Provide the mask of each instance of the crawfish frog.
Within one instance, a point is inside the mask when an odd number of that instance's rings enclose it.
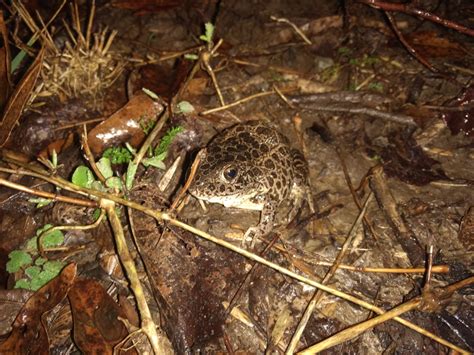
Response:
[[[252,247],[256,238],[267,235],[272,229],[275,223],[277,209],[285,200],[292,207],[288,215],[289,222],[295,216],[302,204],[308,185],[307,181],[308,171],[307,163],[299,151],[291,148],[288,139],[275,128],[261,121],[250,121],[234,125],[216,136],[203,151],[201,161],[189,191],[195,198],[212,203],[217,203],[230,207],[261,211],[259,224],[248,229],[244,237],[244,242],[252,239]]]

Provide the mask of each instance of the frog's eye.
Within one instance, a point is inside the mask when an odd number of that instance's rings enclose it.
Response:
[[[228,181],[231,181],[236,178],[238,174],[238,170],[234,167],[229,167],[225,169],[223,173],[224,178]]]

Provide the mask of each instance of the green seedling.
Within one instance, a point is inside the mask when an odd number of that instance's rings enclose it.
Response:
[[[41,208],[50,204],[54,201],[53,200],[44,198],[32,198],[28,200],[28,201],[32,203],[36,203],[36,208]]]
[[[211,45],[214,33],[215,27],[212,23],[208,22],[206,23],[205,24],[205,33],[199,37],[200,39],[201,40]]]
[[[35,291],[57,276],[64,266],[63,262],[48,259],[40,256],[38,250],[38,242],[40,241],[43,249],[61,246],[64,242],[64,234],[59,230],[51,230],[53,226],[48,224],[36,230],[36,235],[27,241],[24,248],[19,250],[15,250],[9,253],[9,260],[6,265],[6,268],[9,273],[17,273],[21,272],[25,277],[16,281],[15,288],[22,288]]]

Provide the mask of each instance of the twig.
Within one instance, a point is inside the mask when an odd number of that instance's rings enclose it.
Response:
[[[398,316],[415,308],[421,303],[421,296],[416,298],[396,307],[389,311],[383,314],[344,330],[298,353],[300,355],[305,355],[314,354],[356,337],[365,331],[374,327],[379,324]]]
[[[300,29],[298,26],[297,26],[292,22],[285,18],[278,18],[272,15],[273,16],[270,16],[271,19],[277,22],[285,23],[291,26],[295,31],[303,40],[305,42],[309,45],[312,45],[312,43],[307,37]]]
[[[137,270],[136,270],[133,259],[128,249],[123,230],[120,220],[115,212],[115,202],[105,199],[100,199],[100,205],[106,212],[112,228],[116,243],[117,251],[123,266],[130,281],[130,287],[135,296],[137,302],[137,306],[141,317],[141,327],[148,338],[151,344],[155,354],[172,354],[171,345],[166,337],[157,333],[157,326],[154,322],[144,294],[143,288],[140,282]]]
[[[67,226],[54,226],[46,230],[45,230],[38,236],[37,241],[38,251],[40,255],[44,257],[44,253],[45,249],[43,247],[43,243],[42,241],[43,237],[52,232],[56,230],[62,231],[63,230],[86,230],[93,229],[98,227],[102,221],[105,215],[105,211],[101,209],[101,211],[99,217],[95,222],[89,225]]]
[[[396,35],[400,41],[410,54],[421,63],[429,69],[434,72],[438,72],[440,71],[436,68],[417,52],[413,47],[405,38],[398,28],[392,14],[386,11],[385,12],[385,13]]]
[[[97,207],[97,203],[93,201],[87,200],[83,200],[71,197],[63,196],[57,194],[39,190],[34,189],[0,178],[0,185],[6,186],[16,190],[28,193],[34,195],[57,201],[60,201],[74,204],[87,207]],[[10,169],[0,168],[0,171],[8,172],[10,173],[17,174],[18,172]]]
[[[384,268],[364,267],[360,267],[348,265],[341,264],[338,269],[340,269],[357,272],[378,273],[426,273],[428,269],[424,268]],[[431,269],[431,273],[447,273],[451,270],[448,265],[434,265]],[[315,265],[330,266],[334,263],[320,261],[318,262],[314,262]]]
[[[394,11],[401,12],[416,16],[444,26],[455,30],[470,36],[474,36],[474,30],[461,25],[452,21],[444,19],[427,11],[418,9],[412,6],[411,3],[406,4],[400,3],[393,3],[376,0],[356,0],[360,3],[366,4],[373,7],[377,9],[381,9],[387,11]]]
[[[243,103],[259,97],[267,96],[275,94],[275,91],[269,91],[267,92],[263,92],[255,94],[252,95],[241,99],[234,102],[230,104],[201,112],[200,115],[206,115],[228,109],[239,105]]]
[[[220,39],[217,44],[213,47],[211,51],[203,51],[200,56],[200,59],[203,66],[205,70],[209,75],[210,76],[218,96],[221,106],[225,106],[225,101],[222,94],[218,84],[217,79],[213,70],[210,64],[210,60],[216,52],[223,42],[223,41],[224,40]]]
[[[86,158],[95,174],[100,181],[105,184],[106,179],[105,178],[98,167],[96,163],[93,155],[90,149],[88,142],[88,138],[86,125],[84,123],[83,127],[83,131],[81,137],[81,144],[84,151],[85,157]]]

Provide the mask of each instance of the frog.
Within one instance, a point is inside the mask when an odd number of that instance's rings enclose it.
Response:
[[[252,120],[233,125],[214,137],[207,146],[200,152],[201,160],[193,180],[189,188],[190,194],[200,200],[210,203],[218,203],[226,207],[260,211],[260,219],[257,226],[249,227],[244,235],[243,244],[251,241],[251,248],[255,245],[256,240],[269,234],[276,223],[276,217],[278,209],[284,202],[288,202],[291,207],[287,220],[292,221],[300,209],[309,191],[308,180],[308,166],[302,153],[298,150],[291,147],[288,138],[281,133],[275,126],[260,120]]]

